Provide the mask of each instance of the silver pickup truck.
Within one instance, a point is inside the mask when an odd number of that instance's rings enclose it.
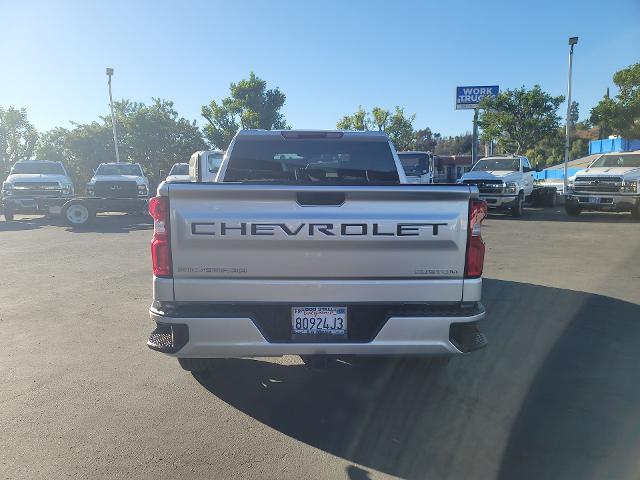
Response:
[[[474,185],[411,185],[406,183],[398,157],[388,137],[382,132],[300,131],[239,131],[226,153],[215,182],[174,182],[161,184],[149,207],[155,226],[151,247],[153,270],[153,301],[149,313],[156,326],[147,343],[150,348],[177,357],[185,370],[208,371],[216,358],[297,355],[452,355],[470,352],[487,344],[477,324],[486,316],[481,301],[481,279],[485,248],[479,231],[487,209]]]

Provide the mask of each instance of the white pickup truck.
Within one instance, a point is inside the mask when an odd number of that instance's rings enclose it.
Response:
[[[192,181],[207,182],[214,181],[218,173],[225,152],[221,150],[217,150],[197,151],[191,156],[189,162],[189,174],[192,180]]]
[[[640,219],[640,152],[605,153],[592,162],[590,166],[586,169],[578,171],[570,182],[567,194],[565,198],[565,208],[568,215],[577,217],[583,210],[598,211],[629,211],[635,219]]]
[[[60,213],[63,204],[74,195],[73,183],[65,168],[61,162],[41,160],[42,161],[20,161],[14,164],[2,186],[2,199],[4,216],[7,221],[13,220],[16,213],[30,214],[47,213]]]
[[[216,182],[174,182],[160,184],[157,197],[150,199],[150,212],[155,222],[151,250],[153,270],[153,301],[149,313],[156,326],[147,343],[150,348],[177,357],[185,370],[207,372],[219,357],[302,355],[315,356],[358,354],[367,355],[451,355],[468,353],[487,344],[478,324],[486,315],[480,300],[485,247],[481,235],[481,224],[486,212],[486,203],[478,198],[477,187],[464,185],[408,185],[392,143],[383,132],[301,131],[248,131],[239,131],[224,157]]]
[[[135,214],[146,214],[148,209],[149,187],[149,181],[140,164],[134,163],[122,162],[118,163],[101,163],[96,170],[94,175],[86,185],[87,197],[76,197],[65,203],[62,209],[62,216],[71,228],[84,228],[93,222],[97,213],[108,212],[123,212]]]
[[[534,188],[534,169],[527,158],[523,156],[501,156],[499,157],[487,157],[480,160],[473,166],[472,170],[462,176],[457,182],[468,185],[476,185],[480,192],[480,198],[484,199],[490,209],[508,209],[514,217],[520,217],[523,213],[525,199],[532,195]]]
[[[421,184],[428,184],[433,183],[433,168],[434,164],[433,160],[433,156],[430,152],[416,151],[406,151],[404,152],[398,152],[398,156],[403,167],[406,178],[408,183]]]
[[[175,163],[171,168],[165,180],[166,182],[185,181],[190,181],[189,168],[189,163]]]

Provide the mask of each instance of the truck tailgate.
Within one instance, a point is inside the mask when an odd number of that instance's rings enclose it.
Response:
[[[404,301],[408,302],[461,301],[467,239],[468,210],[472,189],[467,186],[409,185],[387,186],[306,186],[238,184],[172,184],[163,187],[169,195],[174,301],[223,302],[315,302]]]

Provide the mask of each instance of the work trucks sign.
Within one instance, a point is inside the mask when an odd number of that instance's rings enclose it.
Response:
[[[456,88],[456,109],[474,109],[479,107],[479,103],[483,98],[488,96],[495,97],[499,92],[499,86],[464,86]]]

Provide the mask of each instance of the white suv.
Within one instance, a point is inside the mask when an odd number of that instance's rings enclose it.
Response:
[[[525,199],[530,196],[534,188],[534,169],[527,158],[523,156],[496,156],[481,159],[473,166],[472,170],[462,176],[458,183],[477,185],[480,192],[480,197],[487,202],[489,208],[510,210],[513,216],[518,217],[523,214],[523,208]]]

